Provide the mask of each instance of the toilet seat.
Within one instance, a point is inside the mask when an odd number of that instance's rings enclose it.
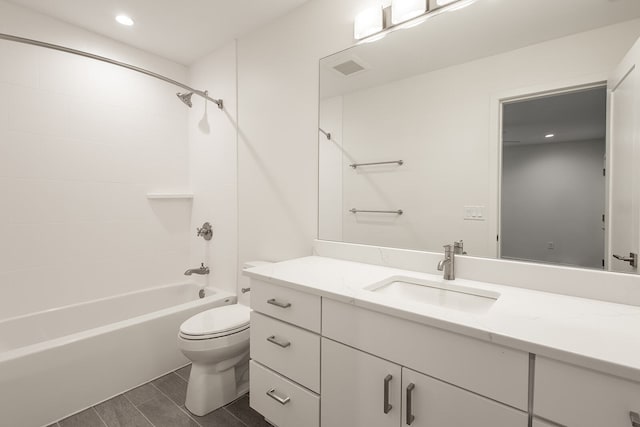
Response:
[[[212,309],[196,314],[181,324],[179,334],[183,339],[190,340],[204,340],[218,338],[238,333],[243,331],[249,328],[250,316],[250,308],[239,304],[233,304]]]

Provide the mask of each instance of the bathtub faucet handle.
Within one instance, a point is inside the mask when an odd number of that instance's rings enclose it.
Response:
[[[205,222],[201,228],[197,228],[197,236],[199,237],[203,237],[206,241],[210,241],[212,238],[213,234],[213,230],[211,225],[209,222]]]

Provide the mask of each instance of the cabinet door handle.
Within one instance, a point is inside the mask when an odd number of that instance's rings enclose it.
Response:
[[[286,348],[290,346],[291,344],[291,342],[281,340],[275,337],[275,335],[267,338],[267,342],[268,341],[282,348]]]
[[[388,374],[384,379],[384,393],[383,410],[384,414],[388,414],[392,408],[392,406],[389,402],[389,386],[392,379],[393,378],[391,374]]]
[[[285,303],[277,301],[275,298],[274,298],[267,300],[267,303],[281,308],[287,308],[291,307],[291,303]]]
[[[282,405],[286,405],[290,400],[290,397],[286,396],[284,397],[278,396],[274,388],[270,390],[265,393],[270,397],[275,400]]]
[[[407,425],[411,425],[415,419],[415,417],[412,413],[412,393],[415,388],[415,384],[411,383],[407,386],[406,393],[406,423]]]
[[[631,411],[629,415],[630,415],[631,425],[633,427],[640,427],[640,415],[636,412]]]

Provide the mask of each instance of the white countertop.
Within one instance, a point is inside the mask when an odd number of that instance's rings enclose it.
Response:
[[[472,337],[640,382],[640,307],[624,305],[461,279],[449,282],[436,275],[316,256],[312,256],[256,267],[244,271],[247,276],[290,288]],[[486,313],[474,314],[422,303],[403,301],[365,290],[367,286],[386,279],[391,276],[405,276],[447,284],[451,283],[477,289],[498,292],[501,296]]]

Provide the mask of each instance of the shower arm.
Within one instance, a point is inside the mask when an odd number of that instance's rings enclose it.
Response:
[[[216,104],[219,109],[223,109],[223,103],[222,99],[215,99],[208,96],[208,92],[194,89],[185,84],[164,76],[145,69],[98,55],[58,45],[31,39],[21,37],[3,33],[0,33],[0,39],[26,44],[42,47],[72,54],[100,61],[125,68],[159,79],[176,86],[180,87]]]

